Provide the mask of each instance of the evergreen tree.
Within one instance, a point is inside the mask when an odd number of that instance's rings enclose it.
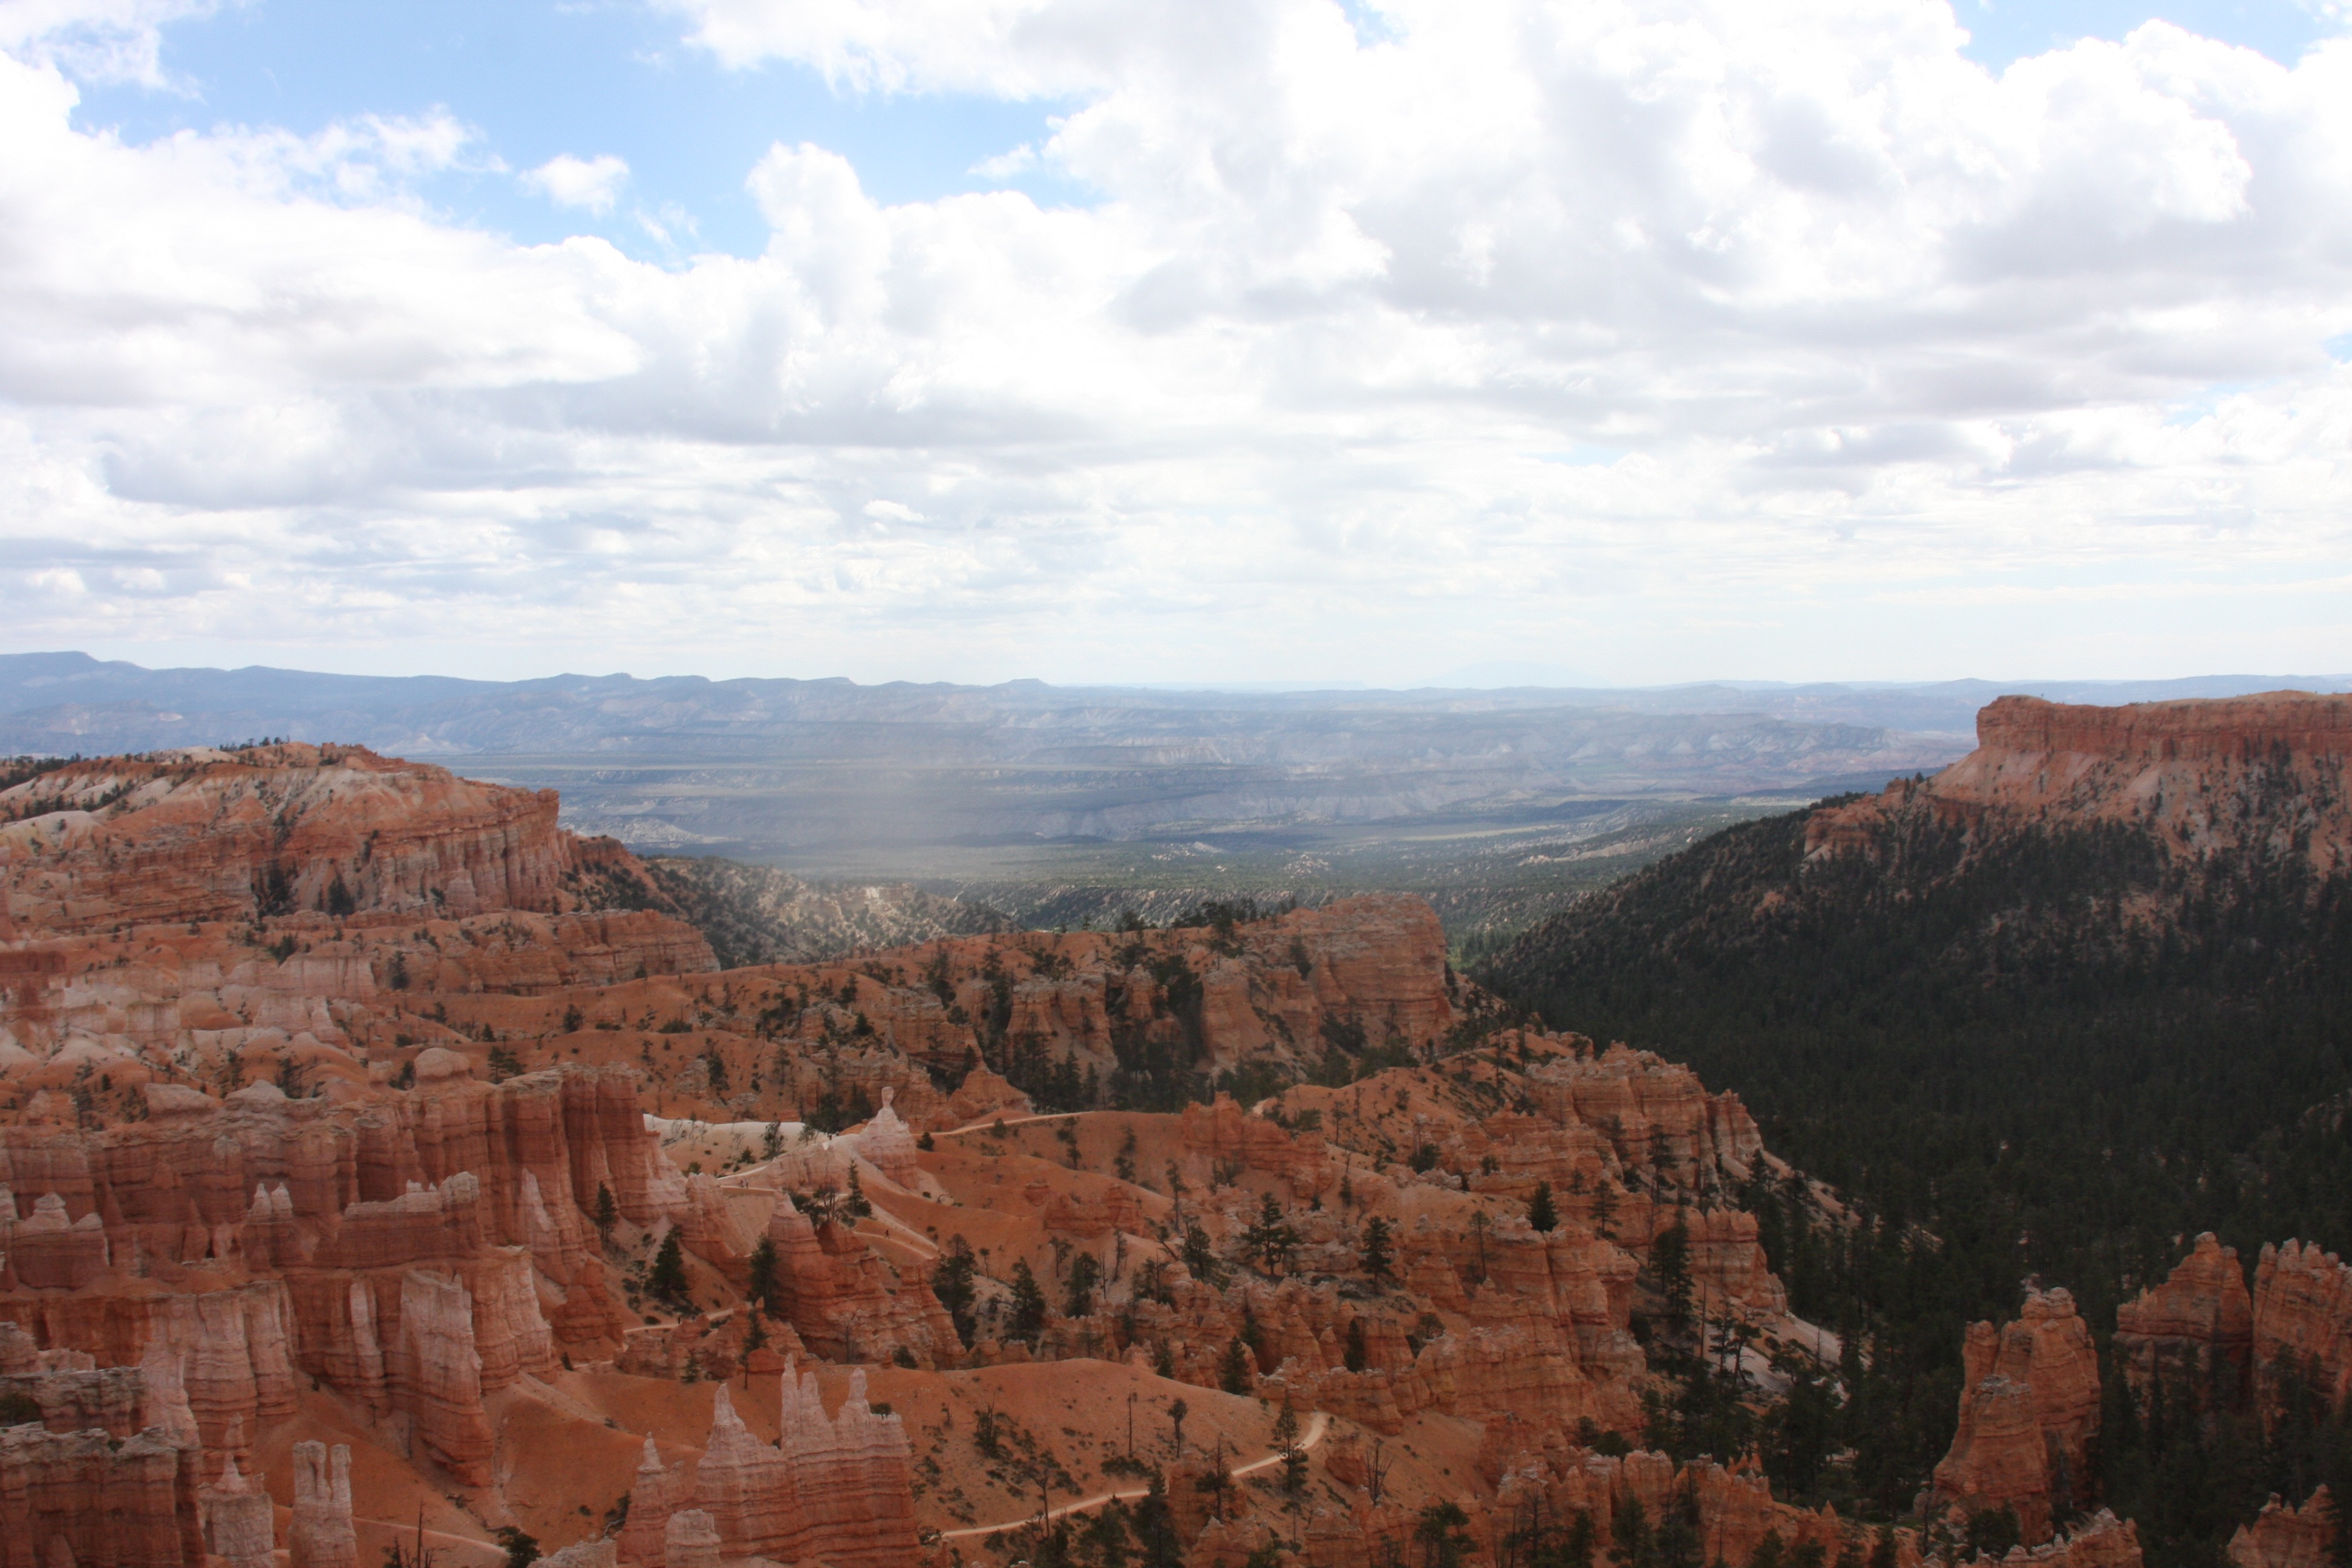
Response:
[[[1468,1517],[1459,1505],[1450,1500],[1428,1505],[1421,1512],[1416,1521],[1413,1540],[1423,1548],[1423,1568],[1461,1568],[1467,1561],[1474,1543],[1467,1531]]]
[[[1167,1500],[1165,1481],[1156,1468],[1150,1478],[1148,1493],[1137,1508],[1135,1531],[1141,1549],[1140,1568],[1182,1568],[1184,1552],[1173,1512]]]
[[[619,1217],[617,1205],[608,1186],[600,1183],[593,1213],[593,1222],[601,1236],[608,1239]]]
[[[749,1300],[760,1309],[781,1313],[777,1256],[773,1239],[763,1235],[755,1246],[749,1261]]]
[[[1608,1553],[1610,1562],[1618,1568],[1650,1568],[1653,1561],[1650,1528],[1645,1510],[1638,1498],[1629,1491],[1619,1506],[1612,1520],[1612,1542]]]
[[[1182,1257],[1188,1270],[1194,1279],[1220,1289],[1223,1287],[1228,1277],[1223,1267],[1217,1258],[1213,1244],[1203,1228],[1196,1223],[1187,1225],[1182,1247]]]
[[[1244,1342],[1237,1336],[1230,1340],[1223,1359],[1220,1371],[1220,1385],[1223,1392],[1233,1394],[1248,1394],[1254,1387],[1255,1364]]]
[[[1389,1279],[1392,1269],[1392,1258],[1390,1242],[1391,1224],[1385,1217],[1376,1215],[1367,1221],[1363,1234],[1361,1266],[1366,1275],[1376,1282]]]
[[[647,1288],[656,1298],[669,1301],[679,1301],[685,1297],[688,1285],[683,1261],[680,1234],[674,1225],[666,1233],[647,1277]]]
[[[1011,1299],[1007,1337],[1034,1345],[1041,1337],[1049,1315],[1048,1303],[1027,1261],[1024,1259],[1014,1263],[1011,1283]]]
[[[1528,1222],[1531,1227],[1539,1233],[1549,1233],[1558,1226],[1559,1217],[1550,1186],[1548,1182],[1539,1182],[1531,1196],[1528,1212]]]
[[[1065,1315],[1073,1318],[1089,1316],[1095,1309],[1095,1293],[1101,1279],[1101,1265],[1092,1254],[1081,1251],[1073,1256],[1068,1275]]]
[[[1689,1233],[1685,1220],[1679,1213],[1674,1224],[1657,1236],[1652,1247],[1649,1266],[1662,1306],[1661,1316],[1669,1329],[1678,1334],[1689,1331],[1693,1312],[1693,1284],[1689,1268]]]
[[[1270,1193],[1263,1196],[1258,1218],[1244,1232],[1244,1244],[1250,1255],[1257,1258],[1265,1273],[1276,1272],[1281,1261],[1299,1242],[1299,1233],[1287,1222],[1279,1201]]]

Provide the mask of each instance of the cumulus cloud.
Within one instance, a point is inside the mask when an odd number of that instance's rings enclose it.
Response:
[[[160,63],[161,30],[167,23],[209,15],[217,9],[216,0],[0,0],[0,49],[22,58],[65,64],[83,80],[134,81],[156,88],[175,87]]]
[[[2295,665],[2345,646],[2342,605],[2281,614],[2276,595],[2352,569],[2352,373],[2321,347],[2352,327],[2352,42],[2328,41],[2291,68],[2160,23],[1989,71],[1966,59],[1950,9],[1921,0],[1550,4],[1398,0],[1360,30],[1330,0],[696,1],[691,36],[728,63],[804,62],[854,91],[1051,98],[1061,112],[1027,155],[1096,199],[1048,208],[1010,190],[890,205],[828,148],[777,145],[744,178],[771,230],[762,253],[646,266],[591,237],[529,247],[450,224],[407,196],[404,160],[487,158],[460,125],[353,123],[321,140],[238,130],[131,147],[73,130],[66,76],[31,51],[1,61],[0,332],[1,575],[53,574],[22,636],[55,646],[101,600],[131,635],[225,636],[260,594],[286,638],[431,639],[486,627],[519,642],[726,650],[871,673],[1117,675],[1289,673],[1336,647],[1360,662],[1317,670],[1386,680],[1497,656],[1652,678],[1754,669],[1884,673],[1991,670],[2097,656]],[[608,211],[626,165],[562,157],[522,176],[558,203]],[[2208,598],[2202,631],[2137,626],[2116,584],[2164,581]],[[2082,627],[1977,618],[2024,580],[2082,607]],[[63,610],[55,573],[88,586]]]
[[[619,157],[604,153],[588,161],[563,153],[522,174],[523,182],[559,205],[604,214],[611,212],[629,174],[628,163]]]

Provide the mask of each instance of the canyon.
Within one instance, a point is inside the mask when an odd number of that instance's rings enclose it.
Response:
[[[1189,1564],[1375,1562],[1450,1531],[1488,1559],[1528,1563],[1568,1539],[1638,1558],[1668,1540],[1734,1566],[1801,1553],[1915,1567],[2005,1510],[2034,1563],[2136,1568],[2136,1526],[2103,1510],[2091,1461],[2103,1401],[2090,1329],[2056,1286],[2021,1296],[2014,1322],[1969,1330],[1957,1434],[1920,1510],[1895,1525],[1782,1500],[1752,1452],[1663,1452],[1660,1403],[1718,1376],[1765,1412],[1798,1380],[1842,1375],[1838,1335],[1797,1314],[1760,1218],[1772,1194],[1831,1233],[1855,1223],[1839,1196],[1771,1152],[1747,1103],[1664,1055],[1548,1027],[1452,969],[1437,917],[1419,900],[1368,896],[1309,909],[1214,909],[1187,928],[961,933],[835,960],[725,967],[631,851],[564,830],[552,798],[342,746],[287,743],[77,762],[0,790],[0,1393],[23,1419],[0,1430],[0,1548],[31,1564],[232,1562],[352,1568],[395,1547],[488,1568],[520,1534],[569,1566],[973,1562],[992,1542],[1045,1551],[1055,1509],[1082,1552],[1106,1519]],[[2117,1320],[2131,1384],[2196,1374],[2234,1410],[2285,1401],[2284,1366],[2339,1404],[2352,1389],[2352,1295],[2334,1258],[2293,1243],[2264,1252],[2250,1289],[2231,1254],[2204,1241]],[[2327,1509],[2290,1499],[2300,1512],[2248,1521],[2244,1563],[2285,1568]]]

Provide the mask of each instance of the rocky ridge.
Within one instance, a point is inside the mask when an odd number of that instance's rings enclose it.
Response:
[[[2346,766],[2352,754],[2352,698],[2284,691],[2242,698],[2147,703],[2108,709],[2004,696],[1979,714],[1977,749],[1928,779],[1896,780],[1878,795],[1813,815],[1807,827],[1807,857],[1870,851],[1880,827],[1893,816],[1910,811],[1972,829],[2116,822],[2146,831],[2178,856],[2197,861],[2225,854],[2302,859],[2321,878],[2352,868],[2352,794],[2347,794]]]

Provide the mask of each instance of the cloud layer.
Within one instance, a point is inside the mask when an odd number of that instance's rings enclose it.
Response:
[[[310,138],[237,127],[132,147],[76,130],[66,39],[152,72],[150,12],[47,7],[1,37],[0,563],[17,646],[368,647],[375,662],[524,673],[560,664],[947,678],[1414,677],[1483,658],[1536,659],[1606,679],[2341,666],[2352,609],[2352,372],[2326,346],[2352,331],[2352,41],[2322,44],[2292,69],[2160,23],[1986,73],[1941,3],[1395,4],[1350,15],[1328,0],[701,1],[681,8],[690,37],[730,64],[807,63],[855,93],[973,92],[1068,105],[1034,159],[1096,195],[1062,209],[1010,191],[886,207],[826,149],[777,145],[744,176],[772,229],[764,253],[656,268],[590,237],[526,247],[432,212],[410,193],[420,172],[491,156],[451,120],[352,121]],[[523,175],[556,203],[609,208],[628,166],[567,155]]]

